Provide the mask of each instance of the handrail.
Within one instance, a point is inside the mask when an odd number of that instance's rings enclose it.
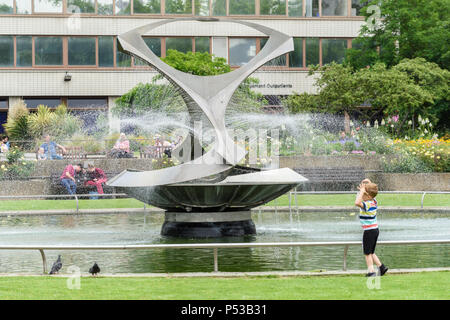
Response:
[[[289,194],[289,209],[291,210],[292,195],[294,195],[297,209],[298,211],[298,202],[297,195],[300,194],[355,194],[358,192],[356,191],[297,191],[295,187],[294,191],[290,191]],[[424,199],[426,194],[450,194],[450,192],[448,191],[379,191],[378,194],[422,194],[421,203],[421,209],[425,208],[424,207]]]
[[[343,241],[341,242],[286,242],[246,243],[208,243],[186,244],[162,244],[140,245],[98,245],[72,246],[50,245],[0,245],[0,250],[39,250],[43,261],[43,272],[47,274],[47,267],[46,258],[44,250],[132,250],[155,249],[213,249],[214,263],[214,272],[218,272],[218,248],[224,248],[228,249],[237,248],[255,248],[278,247],[299,247],[328,246],[344,246],[343,266],[343,270],[347,271],[347,254],[349,246],[361,245],[362,241]],[[421,240],[399,241],[379,241],[376,245],[407,245],[430,244],[450,244],[450,239],[444,240]]]

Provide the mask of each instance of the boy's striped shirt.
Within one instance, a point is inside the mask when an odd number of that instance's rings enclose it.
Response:
[[[364,230],[378,229],[377,218],[377,203],[376,199],[371,199],[373,200],[363,201],[363,203],[364,209],[360,208],[360,216],[359,214],[360,221]]]

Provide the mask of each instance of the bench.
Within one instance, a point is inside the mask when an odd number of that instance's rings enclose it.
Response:
[[[155,146],[147,146],[145,147],[140,147],[140,158],[148,158],[152,159],[163,158],[164,154],[171,158],[172,148],[173,147]]]
[[[90,185],[84,185],[84,182],[88,180],[88,175],[79,173],[75,175],[77,189],[76,194],[88,194],[93,191],[97,191],[97,187]],[[62,194],[66,194],[68,193],[65,187],[61,183],[60,177],[62,173],[53,173],[50,177],[50,184],[51,193],[57,195]],[[105,194],[111,193],[115,193],[115,188],[103,184],[103,190]],[[109,179],[113,177],[119,173],[116,172],[104,172]]]
[[[306,191],[353,191],[357,190],[356,188],[365,177],[365,172],[363,167],[359,167],[325,168],[320,167],[316,168],[294,168],[293,170],[310,180],[302,189]]]
[[[67,152],[62,152],[62,150],[58,148],[57,150],[57,154],[61,156],[64,159],[76,160],[79,159],[85,159],[87,158],[87,154],[82,146],[72,146],[70,147],[65,147],[66,151]],[[39,160],[39,146],[36,150],[36,159]]]

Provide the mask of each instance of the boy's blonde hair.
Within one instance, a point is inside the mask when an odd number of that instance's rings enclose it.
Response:
[[[365,185],[365,190],[368,195],[372,198],[375,198],[377,196],[378,192],[378,186],[374,183],[369,183]]]

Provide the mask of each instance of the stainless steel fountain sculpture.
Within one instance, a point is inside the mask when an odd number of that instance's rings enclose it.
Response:
[[[292,37],[267,27],[244,21],[217,19],[180,18],[160,21],[143,26],[118,36],[122,51],[144,60],[181,91],[191,119],[191,123],[206,118],[214,130],[216,138],[213,147],[205,153],[193,132],[172,152],[173,156],[185,162],[179,165],[158,170],[144,171],[126,170],[107,182],[116,189],[144,202],[166,210],[165,219],[161,233],[168,236],[189,237],[214,237],[253,234],[257,231],[251,218],[250,209],[275,199],[306,180],[304,177],[287,168],[263,171],[258,169],[243,168],[237,165],[246,155],[245,150],[237,146],[228,133],[225,124],[225,110],[235,90],[254,71],[269,61],[293,50],[293,42]],[[254,28],[270,38],[262,50],[247,64],[229,73],[213,76],[197,76],[176,70],[159,59],[148,47],[142,37],[147,32],[169,23],[188,20],[199,21],[223,21],[239,24]],[[196,154],[191,150],[202,150]]]

